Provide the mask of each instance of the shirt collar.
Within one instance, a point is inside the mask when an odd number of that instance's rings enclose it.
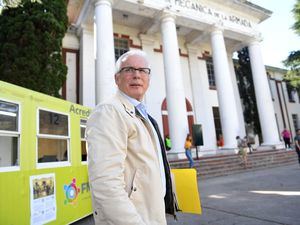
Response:
[[[120,94],[126,98],[133,106],[134,104],[134,108],[135,107],[141,103],[144,104],[144,103],[137,100],[125,94],[124,92],[120,91]]]
[[[147,120],[148,119],[148,115],[145,104],[144,103],[137,100],[125,94],[124,92],[120,91],[120,94],[126,98],[138,111],[141,115],[141,116]]]

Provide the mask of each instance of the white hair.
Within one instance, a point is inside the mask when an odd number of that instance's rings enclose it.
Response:
[[[133,56],[134,55],[142,57],[146,62],[149,68],[150,68],[149,62],[147,56],[147,55],[144,51],[140,50],[131,50],[129,51],[128,51],[119,57],[115,64],[115,74],[116,74],[120,71],[121,67],[120,69],[122,63],[126,61],[129,56]]]

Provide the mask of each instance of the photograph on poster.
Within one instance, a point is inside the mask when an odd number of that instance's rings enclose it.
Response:
[[[56,220],[56,210],[57,212],[56,206],[55,183],[55,174],[44,174],[40,175],[30,176],[30,190],[31,196],[30,194],[31,202],[30,200],[31,206],[31,225],[39,224],[43,224],[51,221]]]

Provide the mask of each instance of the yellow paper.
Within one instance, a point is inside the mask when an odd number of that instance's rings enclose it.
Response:
[[[200,197],[199,197],[197,181],[197,174],[195,169],[172,169],[171,171],[173,175],[173,181],[175,181],[175,191],[179,207],[182,212],[187,213],[201,214],[202,213],[201,206]]]

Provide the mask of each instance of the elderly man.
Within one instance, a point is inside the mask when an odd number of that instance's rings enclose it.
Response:
[[[116,63],[115,81],[119,90],[113,98],[98,105],[89,118],[86,131],[88,146],[88,168],[95,222],[99,225],[166,225],[166,218],[165,213],[175,215],[175,203],[173,197],[169,165],[167,160],[163,142],[156,121],[147,113],[143,103],[143,99],[149,85],[151,71],[145,53],[139,50],[132,50],[122,55]]]

